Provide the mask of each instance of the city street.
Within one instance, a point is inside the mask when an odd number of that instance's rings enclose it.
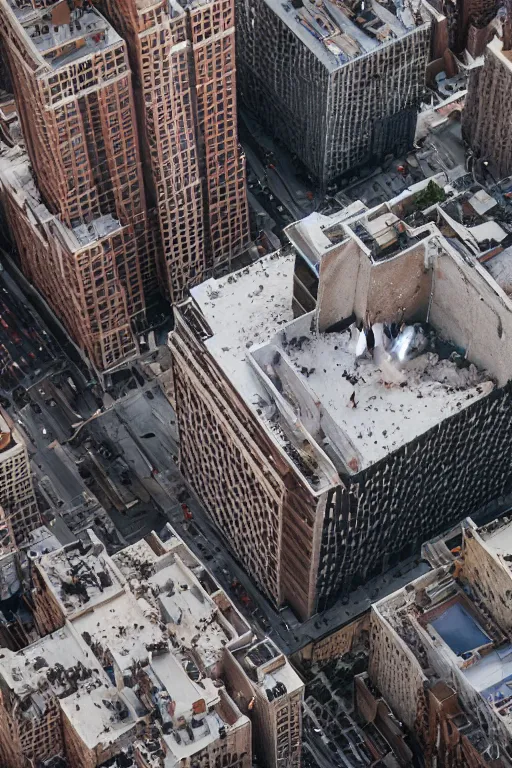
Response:
[[[111,394],[104,395],[101,409],[83,374],[61,354],[57,372],[52,369],[34,383],[29,381],[26,395],[8,408],[26,437],[37,485],[63,538],[69,539],[74,525],[81,531],[85,520],[107,514],[117,533],[118,546],[138,540],[152,530],[161,530],[168,520],[229,594],[240,610],[258,631],[274,637],[284,650],[289,652],[347,622],[366,608],[377,595],[383,595],[423,572],[424,567],[414,560],[353,594],[347,604],[341,602],[318,618],[300,624],[288,608],[277,612],[251,581],[228,548],[197,499],[191,494],[177,468],[178,440],[175,413],[155,380],[147,380],[139,374],[132,377],[132,387],[116,400]],[[38,318],[40,332],[48,334],[49,343],[58,348],[45,324]],[[192,513],[193,520],[185,520],[181,503],[185,500]],[[33,311],[28,301],[21,295],[28,310]],[[94,477],[86,468],[94,466]]]
[[[44,328],[40,319],[30,306],[28,306],[19,287],[5,270],[0,268],[0,386],[4,392],[8,392],[20,385],[28,386],[55,366],[61,352],[55,341]]]
[[[248,179],[248,189],[276,224],[276,234],[280,236],[285,226],[315,211],[323,199],[312,186],[299,177],[291,157],[283,147],[277,145],[271,138],[264,134],[253,118],[247,113],[242,111],[240,123],[241,142],[246,155],[249,172]]]

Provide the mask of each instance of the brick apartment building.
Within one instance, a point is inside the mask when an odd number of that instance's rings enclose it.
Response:
[[[137,331],[143,328],[146,306],[162,290],[172,302],[182,299],[189,285],[198,283],[219,266],[226,266],[250,244],[244,157],[237,142],[234,1],[140,3],[132,0],[120,3],[104,0],[93,7],[90,0],[23,3],[19,0],[2,0],[0,26],[2,45],[14,85],[15,97],[28,157],[18,148],[3,148],[0,175],[3,202],[24,273],[43,294],[76,343],[99,371],[109,369],[137,353]]]
[[[471,70],[465,107],[462,114],[462,132],[474,155],[482,163],[486,162],[497,180],[512,174],[512,148],[508,139],[508,129],[511,117],[512,73],[511,51],[506,49],[502,40],[495,38],[487,45],[482,65]]]
[[[406,727],[415,731],[428,765],[436,765],[437,759],[446,764],[480,766],[494,765],[509,768],[512,764],[512,698],[510,688],[512,669],[512,623],[508,606],[512,585],[510,562],[512,555],[512,525],[507,517],[479,529],[469,517],[462,524],[462,544],[460,556],[454,558],[447,548],[443,564],[373,605],[371,613],[369,675],[373,684],[391,707],[395,715]]]
[[[148,192],[157,211],[163,254],[162,275],[166,292],[172,301],[181,300],[189,284],[197,284],[213,269],[229,262],[248,246],[249,228],[246,192],[245,161],[237,137],[234,1],[230,0],[199,0],[146,3],[136,0],[101,0],[100,6],[127,44],[132,70]]]
[[[234,768],[251,768],[253,743],[262,766],[300,767],[302,681],[269,638],[256,637],[226,595],[168,525],[162,538],[153,534],[110,557],[92,532],[88,542],[67,545],[34,557],[34,619],[44,637],[17,653],[4,649],[0,665],[0,758],[11,768],[24,768],[25,764],[61,759],[68,768],[93,768],[104,765],[128,768],[161,768],[181,765]]]
[[[12,79],[17,107],[30,164],[20,170],[20,157],[3,153],[1,175],[3,199],[24,273],[41,292],[77,343],[98,370],[108,369],[137,351],[133,325],[144,321],[146,298],[156,290],[156,248],[146,209],[131,80],[126,44],[88,0],[69,6],[67,2],[47,3],[24,3],[17,0],[1,0],[0,32]]]
[[[509,411],[512,371],[505,341],[512,332],[512,303],[466,248],[464,228],[458,226],[458,251],[443,237],[436,223],[408,224],[410,214],[414,220],[416,188],[411,193],[369,210],[360,201],[330,217],[314,214],[287,229],[299,257],[276,253],[226,279],[208,281],[192,290],[192,298],[178,307],[176,327],[168,342],[172,351],[175,403],[180,436],[179,467],[241,563],[277,607],[288,602],[303,619],[329,606],[338,598],[417,551],[424,540],[510,489],[511,475],[508,446],[512,438]],[[380,365],[356,356],[357,327],[369,317],[373,323],[424,324],[428,350],[396,371],[384,359]],[[438,206],[439,222],[447,214]]]

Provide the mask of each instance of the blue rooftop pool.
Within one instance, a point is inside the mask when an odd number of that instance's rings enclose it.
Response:
[[[432,626],[447,644],[455,654],[459,655],[465,652],[473,650],[492,641],[479,626],[473,618],[459,602],[451,606],[435,620],[431,622]]]

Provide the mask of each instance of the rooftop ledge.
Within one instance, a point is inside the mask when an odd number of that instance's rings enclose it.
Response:
[[[302,42],[307,45],[320,61],[331,71],[338,69],[352,60],[370,53],[381,46],[391,44],[420,28],[428,26],[435,13],[427,3],[417,0],[410,4],[394,0],[324,0],[315,3],[310,0],[288,0],[284,3],[279,0],[266,0],[267,4]]]
[[[41,8],[35,8],[18,0],[4,0],[18,20],[35,53],[55,70],[73,61],[119,43],[122,39],[106,19],[89,3],[77,1],[74,8],[70,10],[66,0],[62,0]]]
[[[275,253],[226,278],[209,280],[193,289],[189,305],[199,310],[209,330],[203,342],[261,424],[313,493],[320,493],[377,462],[483,398],[512,378],[512,356],[503,354],[503,347],[512,337],[512,303],[480,265],[463,257],[432,223],[409,229],[407,247],[381,251],[378,259],[357,234],[357,227],[378,225],[371,235],[387,245],[386,232],[381,240],[380,218],[392,215],[391,225],[399,238],[396,201],[391,201],[386,209],[356,210],[331,216],[329,242],[313,269],[318,276],[317,308],[295,319],[292,308],[295,256]],[[391,323],[419,328],[428,342],[413,359],[402,360],[393,374],[395,362],[371,354],[355,355],[360,326],[367,319],[377,329]],[[343,230],[333,236],[333,225]]]

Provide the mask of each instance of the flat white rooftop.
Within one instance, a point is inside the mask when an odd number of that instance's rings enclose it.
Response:
[[[500,684],[507,679],[512,682],[512,646],[509,646],[499,651],[494,650],[484,656],[471,666],[462,671],[465,677],[477,691],[481,693],[492,687]],[[512,695],[512,690],[509,694]]]
[[[77,617],[81,612],[89,611],[96,605],[109,600],[115,596],[123,593],[123,586],[119,577],[113,568],[102,544],[90,531],[91,544],[83,550],[81,544],[69,545],[57,551],[42,556],[38,563],[38,568],[59,600],[65,615],[69,618]]]
[[[148,648],[158,644],[167,645],[166,638],[159,624],[153,623],[150,610],[143,611],[140,604],[131,593],[122,592],[119,596],[98,606],[82,615],[73,621],[74,626],[79,634],[93,647],[108,650],[114,655],[118,664],[121,669],[130,667],[135,661],[146,661],[150,655]],[[149,609],[149,604],[141,604]]]
[[[224,689],[219,688],[212,679],[203,676],[198,683],[191,679],[177,658],[173,654],[154,657],[146,671],[154,687],[154,698],[161,713],[164,723],[170,721],[169,706],[172,701],[172,728],[162,733],[162,737],[168,751],[164,764],[165,768],[171,768],[187,758],[203,749],[219,738],[221,728],[247,726],[248,718],[239,711],[227,696]],[[182,727],[187,722],[188,728]]]
[[[489,393],[495,385],[473,366],[459,370],[456,363],[432,353],[426,353],[404,365],[405,385],[388,387],[383,381],[382,371],[373,360],[355,359],[355,340],[348,331],[323,334],[312,332],[313,313],[293,321],[292,304],[294,256],[273,254],[227,278],[206,281],[191,292],[214,335],[204,343],[231,382],[264,425],[283,447],[286,441],[279,426],[268,421],[261,404],[269,402],[268,388],[263,385],[269,366],[262,362],[266,345],[273,345],[281,357],[292,365],[293,375],[281,374],[283,396],[295,414],[305,412],[304,397],[317,408],[321,408],[348,439],[354,449],[353,456],[345,456],[353,472],[364,469]],[[314,432],[310,430],[321,449],[326,447]],[[274,371],[279,377],[282,367],[278,361]],[[256,365],[248,364],[249,357],[256,361]],[[255,373],[259,365],[261,376]],[[274,357],[269,351],[268,361]]]
[[[281,327],[293,319],[292,304],[295,255],[283,255],[276,253],[265,257],[252,265],[222,279],[209,279],[191,290],[192,296],[213,331],[213,335],[205,344],[232,384],[250,405],[254,405],[256,395],[264,395],[263,388],[247,363],[247,352],[253,346],[264,343]]]
[[[34,558],[62,548],[62,544],[54,534],[45,526],[41,526],[29,532],[25,540],[24,547],[30,557]]]
[[[218,608],[207,594],[190,576],[188,570],[182,568],[177,562],[153,574],[149,582],[155,593],[158,589],[158,599],[164,619],[184,647],[191,649],[199,656],[206,668],[216,663],[221,657],[225,646],[232,638],[220,621]]]
[[[112,560],[127,580],[138,579],[145,576],[147,579],[154,571],[155,567],[159,560],[159,557],[144,539],[140,539],[139,541],[125,548],[112,556]]]
[[[382,371],[373,360],[355,360],[355,345],[348,330],[341,333],[311,335],[301,346],[287,346],[285,352],[294,365],[297,375],[309,388],[338,425],[349,437],[361,456],[362,464],[359,469],[369,466],[487,394],[494,388],[494,384],[475,373],[475,385],[468,383],[453,361],[440,359],[434,353],[426,353],[404,365],[402,371],[406,376],[405,385],[387,387],[382,380]]]
[[[80,737],[89,748],[94,749],[99,744],[107,745],[117,740],[135,728],[137,720],[132,716],[118,692],[115,688],[103,686],[86,693],[80,691],[60,701],[60,705]]]
[[[57,697],[71,692],[72,669],[82,668],[82,683],[90,683],[94,686],[103,684],[103,676],[98,672],[96,660],[87,657],[84,649],[67,626],[33,643],[21,651],[15,653],[5,648],[0,649],[0,675],[12,691],[22,697],[43,689],[47,684]],[[56,668],[60,668],[61,672],[54,673]]]
[[[214,688],[212,681],[208,678],[203,678],[200,685],[191,679],[176,657],[172,653],[155,657],[150,664],[150,674],[156,678],[161,689],[167,691],[175,705],[173,714],[176,719],[182,716],[189,720],[194,703],[203,699],[209,705],[219,700],[218,690]]]
[[[279,650],[269,639],[255,641],[251,647],[235,653],[236,657],[253,682],[264,690],[272,690],[278,685],[283,686],[288,693],[299,690],[303,687],[303,683],[299,676],[283,654]],[[285,691],[281,688],[279,695],[283,695]]]

